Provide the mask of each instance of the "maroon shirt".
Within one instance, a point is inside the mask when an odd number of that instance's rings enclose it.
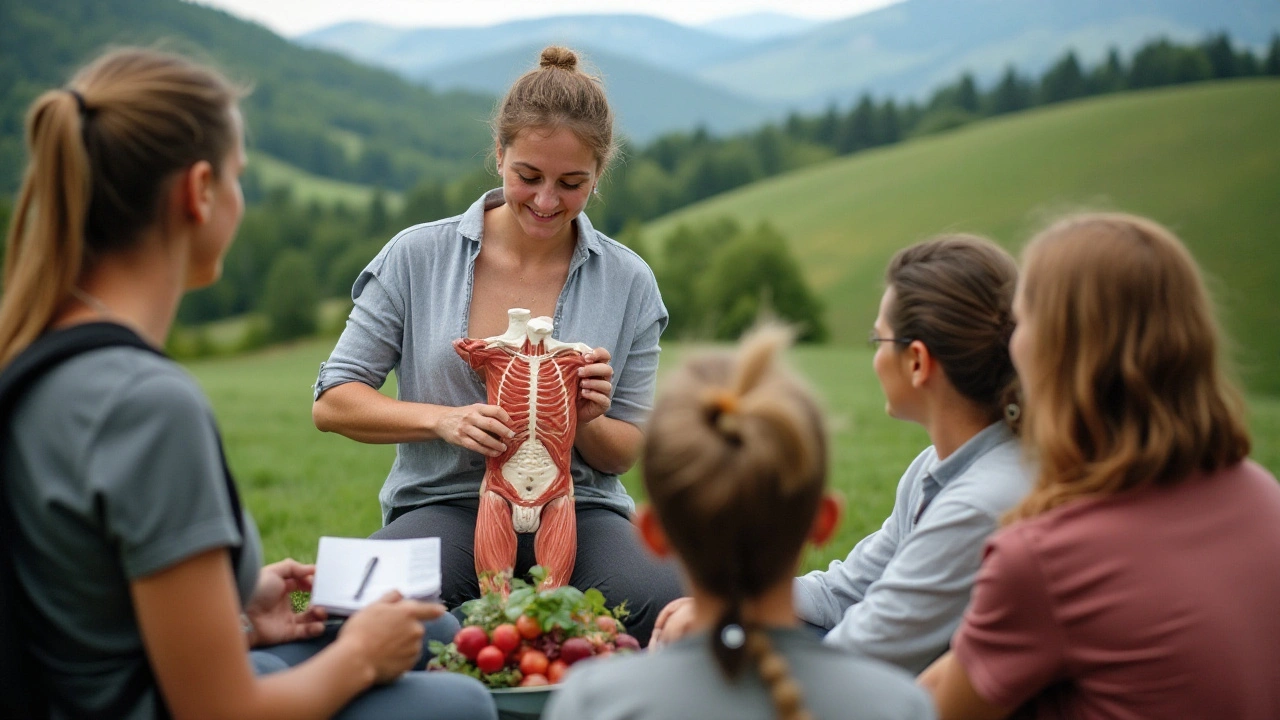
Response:
[[[1035,717],[1280,719],[1280,487],[1266,469],[1247,461],[1209,476],[1198,475],[1172,488],[1149,488],[1106,498],[1077,501],[1003,529],[989,541],[970,604],[952,646],[978,694],[993,705],[1015,708],[1029,701]]]

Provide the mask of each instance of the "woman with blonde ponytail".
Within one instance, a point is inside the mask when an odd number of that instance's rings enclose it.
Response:
[[[576,665],[544,715],[553,720],[630,718],[776,718],[789,719],[931,718],[932,711],[907,674],[883,664],[823,646],[811,632],[801,628],[792,608],[792,582],[806,540],[821,544],[831,536],[839,517],[839,505],[827,491],[827,442],[822,414],[809,391],[781,363],[780,355],[789,341],[789,332],[773,326],[746,337],[737,353],[706,354],[687,361],[667,379],[649,424],[642,457],[643,479],[651,504],[639,516],[640,535],[651,551],[660,556],[674,555],[692,592],[692,632],[660,653]]]
[[[1026,396],[1025,439],[1039,466],[1034,491],[1008,515],[1009,524],[989,541],[972,600],[949,653],[921,676],[944,718],[1002,718],[1012,716],[1046,718],[1213,718],[1217,720],[1280,719],[1280,489],[1271,473],[1247,459],[1250,445],[1242,399],[1224,371],[1223,345],[1205,285],[1193,257],[1173,233],[1149,219],[1121,214],[1092,214],[1066,218],[1035,237],[1026,248],[1015,308],[1018,321],[1011,352]]]
[[[249,654],[249,648],[289,649],[324,632],[323,611],[292,613],[290,590],[310,588],[314,568],[289,559],[262,567],[260,540],[227,469],[211,408],[191,376],[161,353],[183,292],[214,283],[244,210],[238,176],[246,165],[238,90],[218,73],[174,54],[124,48],[104,55],[81,70],[66,87],[40,95],[28,115],[29,162],[8,238],[0,321],[5,421],[0,427],[0,568],[4,573],[4,660],[0,714],[5,717],[154,718],[492,717],[496,714],[484,687],[467,677],[405,673],[421,655],[424,621],[443,615],[443,606],[403,600],[393,593],[348,620],[333,643],[293,669],[278,654]],[[79,350],[26,384],[13,381],[23,369],[40,365],[48,347]],[[31,684],[13,690],[9,662],[18,655]],[[111,340],[87,347],[89,336]]]

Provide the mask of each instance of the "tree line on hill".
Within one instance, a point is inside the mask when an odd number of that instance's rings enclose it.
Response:
[[[1092,95],[1212,79],[1280,74],[1280,37],[1274,38],[1263,58],[1219,35],[1192,46],[1157,40],[1142,47],[1125,63],[1114,50],[1103,62],[1087,69],[1069,52],[1036,80],[1009,68],[998,82],[985,90],[968,74],[937,90],[926,103],[878,101],[865,94],[845,112],[834,106],[815,116],[792,115],[783,123],[727,138],[714,138],[703,130],[665,135],[643,149],[624,148],[624,159],[612,169],[587,211],[595,225],[625,244],[649,254],[671,314],[670,332],[677,338],[726,338],[735,336],[762,306],[801,326],[804,340],[822,340],[826,335],[820,304],[809,290],[780,233],[767,226],[746,230],[727,220],[693,228],[679,227],[652,249],[639,246],[640,223],[718,193],[826,159],[954,128],[975,120]],[[404,193],[395,207],[381,190],[364,206],[298,201],[288,187],[266,187],[252,169],[243,180],[248,208],[236,242],[226,258],[223,279],[213,287],[189,295],[180,308],[178,322],[187,327],[255,311],[267,319],[244,337],[242,347],[314,333],[317,325],[316,306],[322,298],[346,297],[357,274],[397,230],[412,225],[459,214],[497,181],[487,163],[480,163],[450,182],[426,178]],[[198,338],[187,350],[196,354],[210,350],[209,343]],[[0,198],[0,227],[7,227],[10,206]]]
[[[591,213],[593,222],[607,233],[622,233],[626,227],[657,217],[694,202],[768,177],[831,158],[951,129],[984,118],[1096,95],[1210,80],[1266,75],[1280,77],[1280,34],[1274,37],[1262,58],[1246,47],[1235,47],[1227,35],[1219,34],[1194,45],[1182,45],[1160,38],[1137,49],[1127,63],[1114,48],[1101,63],[1085,68],[1075,52],[1067,52],[1038,78],[1028,77],[1010,66],[993,86],[983,89],[970,73],[936,90],[926,102],[879,100],[866,93],[844,111],[834,104],[816,116],[793,114],[780,124],[769,124],[753,132],[717,139],[702,130],[664,135],[619,164],[600,190],[605,202]]]
[[[1126,62],[1114,48],[1101,62],[1087,68],[1073,50],[1066,53],[1037,79],[1009,66],[998,81],[983,89],[971,73],[962,74],[956,81],[938,88],[926,102],[878,100],[865,93],[844,111],[836,103],[817,115],[792,114],[782,122],[768,124],[755,131],[717,138],[704,129],[663,135],[641,149],[623,142],[622,160],[609,171],[600,188],[602,202],[594,202],[589,210],[594,225],[614,237],[627,238],[629,228],[711,196],[769,177],[836,157],[960,127],[976,120],[1091,96],[1210,80],[1260,76],[1280,76],[1280,35],[1275,36],[1261,57],[1248,47],[1236,47],[1226,34],[1217,34],[1197,44],[1178,44],[1165,39],[1154,40],[1136,50]],[[409,191],[422,200],[423,220],[460,213],[475,196],[458,190],[477,186],[475,173],[453,182],[428,178]]]
[[[489,131],[474,119],[491,111],[493,98],[474,92],[434,92],[385,70],[362,65],[334,53],[300,47],[260,26],[208,7],[176,0],[44,0],[38,3],[0,2],[0,193],[7,195],[16,190],[24,164],[24,116],[31,102],[45,90],[62,85],[76,68],[112,45],[158,45],[214,64],[251,90],[242,104],[253,147],[312,173],[352,182],[404,190],[426,177],[451,178],[471,167],[476,147],[484,147]]]

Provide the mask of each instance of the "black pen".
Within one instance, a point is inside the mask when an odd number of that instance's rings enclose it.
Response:
[[[368,584],[374,570],[379,560],[378,556],[373,556],[369,561],[364,572],[361,582],[354,596],[355,601],[360,599]]]

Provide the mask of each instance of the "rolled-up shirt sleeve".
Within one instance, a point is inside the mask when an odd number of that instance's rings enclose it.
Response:
[[[400,361],[403,338],[405,312],[403,299],[385,286],[381,278],[370,268],[361,273],[353,287],[352,294],[354,305],[342,334],[328,360],[322,363],[314,388],[314,398],[318,400],[322,393],[332,387],[350,382],[360,382],[377,389],[381,388],[390,372]],[[376,267],[381,256],[370,267]]]
[[[651,287],[647,287],[639,314],[640,318],[623,366],[618,368],[615,376],[611,407],[606,416],[635,425],[641,425],[646,421],[653,404],[660,351],[659,341],[668,321],[668,314],[662,302],[655,283],[650,279]]]
[[[814,571],[796,579],[793,589],[793,598],[797,616],[805,621],[830,630],[840,623],[848,608],[862,601],[870,585],[883,574],[885,568],[892,558],[896,549],[897,527],[899,513],[895,511],[888,517],[880,530],[866,537],[857,544],[846,559],[832,561],[826,571]]]
[[[943,499],[934,503],[920,524],[907,536],[879,579],[870,585],[862,601],[849,608],[841,621],[826,637],[826,643],[894,664],[913,673],[919,673],[946,650],[970,597],[970,591],[981,562],[981,549],[985,540],[995,529],[997,520],[989,514],[962,502]]]
[[[1024,536],[1015,526],[992,539],[987,548],[973,592],[972,601],[954,638],[953,649],[978,695],[991,704],[1003,707],[1017,707],[1065,676],[1067,660],[1065,632],[1055,618],[1044,575]]]

